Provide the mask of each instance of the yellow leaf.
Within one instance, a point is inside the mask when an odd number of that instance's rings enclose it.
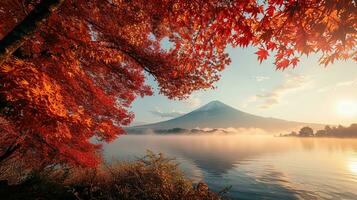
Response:
[[[49,92],[52,92],[52,88],[51,85],[45,82],[44,83],[44,89]]]
[[[13,68],[11,66],[7,65],[3,65],[3,67],[1,69],[2,72],[7,73],[13,70]]]
[[[92,124],[92,120],[90,118],[86,118],[88,119],[85,119],[85,122],[87,126],[91,126]]]
[[[22,80],[20,83],[23,85],[29,85],[29,84],[26,80]]]

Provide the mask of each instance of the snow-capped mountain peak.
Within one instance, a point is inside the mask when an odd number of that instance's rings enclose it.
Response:
[[[223,108],[227,108],[228,106],[225,104],[217,100],[213,101],[212,101],[205,105],[195,110],[196,111],[206,111],[219,109]]]

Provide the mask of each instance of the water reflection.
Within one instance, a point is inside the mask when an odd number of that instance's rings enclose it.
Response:
[[[203,180],[217,190],[229,185],[233,186],[230,192],[230,196],[242,199],[255,199],[259,198],[272,199],[357,199],[357,162],[348,158],[356,158],[357,146],[357,140],[320,138],[278,138],[263,136],[150,136],[129,136],[122,137],[117,141],[105,147],[105,155],[108,160],[115,158],[122,159],[132,159],[145,154],[146,149],[150,149],[156,152],[162,152],[171,157],[176,157],[187,175],[197,181]]]
[[[357,161],[351,161],[348,165],[350,171],[357,175]]]

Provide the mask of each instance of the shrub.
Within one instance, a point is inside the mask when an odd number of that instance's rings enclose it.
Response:
[[[91,169],[85,168],[79,168],[67,169],[55,167],[50,168],[40,171],[35,171],[28,175],[21,183],[14,185],[2,186],[1,199],[46,199],[107,200],[125,199],[132,200],[138,199],[157,200],[168,200],[172,199],[193,200],[199,199],[216,200],[223,198],[220,193],[212,192],[205,183],[199,183],[194,185],[192,181],[186,178],[174,160],[166,158],[161,154],[155,154],[149,151],[145,157],[134,162],[118,162],[108,165],[104,165],[100,168]]]

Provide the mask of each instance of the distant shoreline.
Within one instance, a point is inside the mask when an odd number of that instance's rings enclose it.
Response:
[[[162,135],[172,134],[179,135],[191,135],[210,134],[235,134],[232,132],[230,132],[224,129],[217,129],[219,128],[211,129],[206,129],[208,130],[200,129],[189,129],[177,128],[173,128],[171,129],[131,129],[127,130],[128,134],[135,135],[143,135],[153,133],[151,134]]]
[[[340,136],[306,136],[308,137],[304,136],[295,136],[279,135],[275,135],[275,137],[282,137],[297,138],[333,138],[348,139],[357,139],[357,136],[348,136],[344,137]]]
[[[352,124],[348,127],[345,127],[340,125],[336,127],[325,126],[325,128],[321,130],[317,130],[316,132],[311,128],[306,126],[306,127],[301,128],[299,132],[294,131],[288,134],[281,134],[277,136],[282,137],[289,137],[310,138],[357,138],[357,124]]]

